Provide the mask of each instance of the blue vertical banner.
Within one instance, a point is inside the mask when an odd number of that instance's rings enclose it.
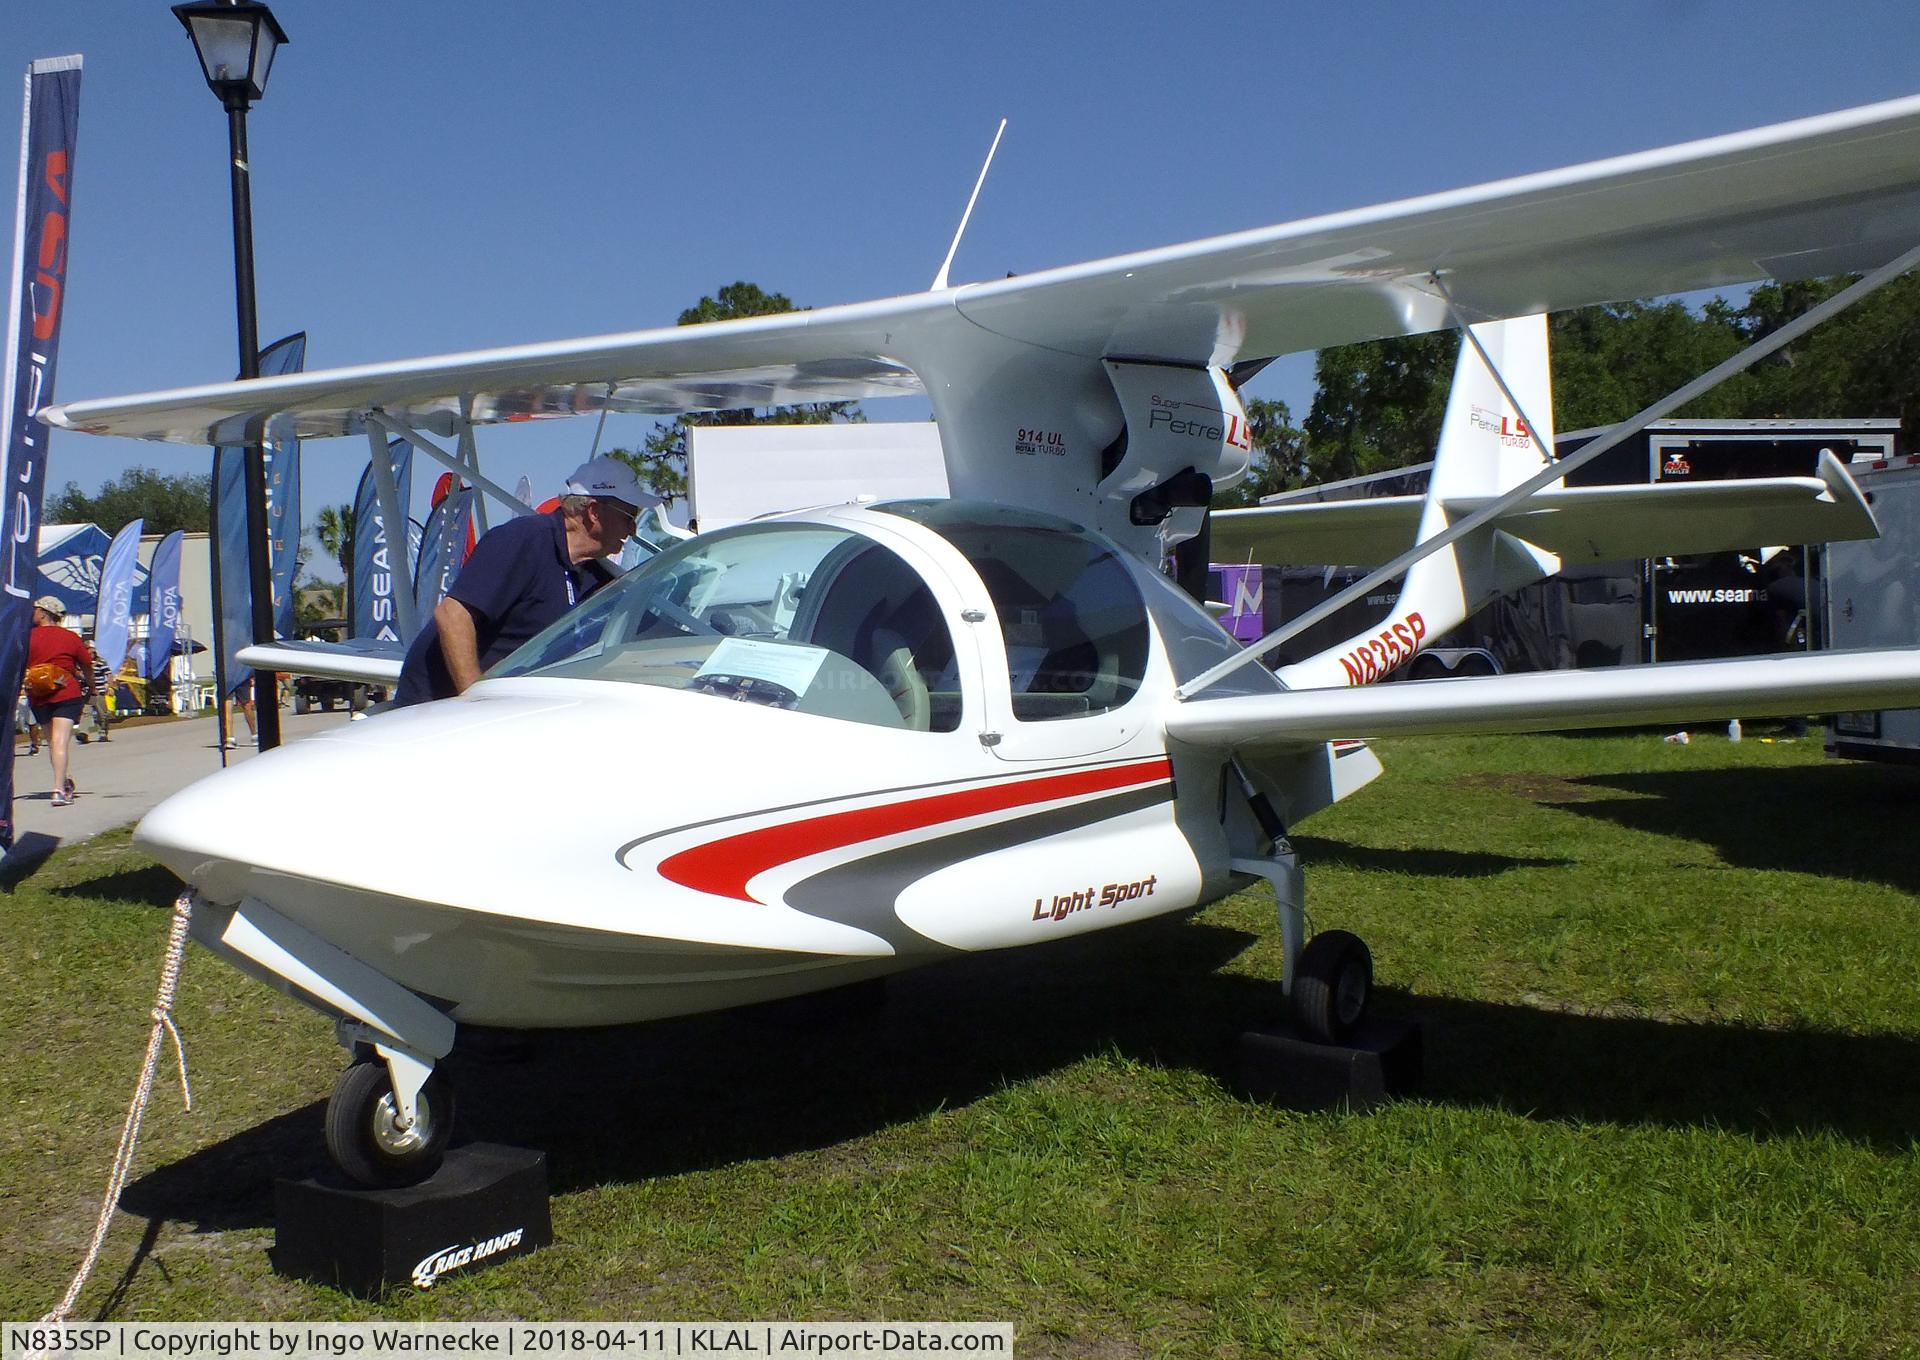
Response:
[[[126,659],[132,638],[132,599],[139,544],[145,521],[138,517],[121,528],[111,541],[103,567],[94,612],[94,652],[109,673],[117,674]]]
[[[465,561],[475,493],[470,487],[448,494],[431,512],[424,530],[414,575],[417,615],[424,623],[447,592]]]
[[[401,641],[395,598],[394,550],[390,547],[388,530],[380,509],[371,462],[360,479],[354,502],[350,586],[349,637]],[[411,502],[412,444],[395,438],[386,445],[403,514]],[[409,532],[398,536],[410,562],[415,541]]]
[[[245,485],[245,447],[221,445],[214,450],[210,543],[213,556],[214,656],[217,692],[223,699],[251,677],[252,671],[235,660],[238,651],[253,641]],[[261,350],[259,364],[261,377],[275,377],[303,371],[306,335],[298,332]],[[270,527],[272,506],[269,498]]]
[[[76,55],[31,62],[25,77],[22,140],[4,368],[4,465],[0,467],[0,544],[4,544],[5,562],[0,571],[0,691],[4,696],[4,740],[0,740],[0,850],[10,849],[15,838],[12,814],[15,698],[21,691],[38,574],[37,550],[50,430],[32,416],[52,400],[65,285],[82,58]]]
[[[280,636],[293,637],[296,611],[296,579],[299,545],[302,531],[300,501],[300,439],[290,432],[281,438],[270,439],[266,445],[267,463],[268,519],[274,628]],[[300,371],[304,363],[305,334],[289,338],[298,344],[300,355],[286,371]]]
[[[170,674],[173,649],[178,635],[181,616],[181,563],[184,531],[176,530],[165,537],[155,550],[149,564],[148,587],[148,609],[143,677],[150,681]]]

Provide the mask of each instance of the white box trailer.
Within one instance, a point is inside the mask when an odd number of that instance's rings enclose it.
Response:
[[[944,498],[949,490],[938,428],[932,421],[854,424],[695,426],[688,429],[688,496],[693,524],[708,532],[768,514],[854,501]]]
[[[1920,646],[1920,454],[1854,464],[1850,469],[1871,504],[1882,532],[1877,540],[1832,543],[1826,546],[1826,645],[1840,649]],[[1830,756],[1920,764],[1920,709],[1839,713],[1832,718],[1825,747]]]

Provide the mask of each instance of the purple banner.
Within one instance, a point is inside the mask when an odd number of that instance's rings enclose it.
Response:
[[[37,554],[49,432],[32,414],[52,401],[68,255],[69,224],[82,58],[77,55],[32,62],[26,74],[22,147],[5,366],[5,463],[0,472],[0,541],[6,553],[0,592],[0,693],[5,693],[5,740],[0,742],[0,849],[11,849],[16,697],[21,691],[38,569]]]

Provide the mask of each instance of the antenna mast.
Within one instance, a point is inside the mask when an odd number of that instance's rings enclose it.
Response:
[[[1007,124],[1007,119],[1003,117],[990,147],[947,254],[929,291],[939,291],[948,287],[949,270],[967,226],[973,208]]]

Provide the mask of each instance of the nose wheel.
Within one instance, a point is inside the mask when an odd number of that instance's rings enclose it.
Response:
[[[409,1121],[402,1116],[387,1063],[375,1059],[355,1062],[342,1073],[327,1103],[325,1126],[326,1148],[338,1168],[350,1179],[368,1187],[395,1187],[417,1184],[439,1168],[451,1135],[454,1104],[450,1085],[438,1070],[428,1077],[415,1099],[415,1117]]]
[[[1338,1042],[1351,1034],[1365,1016],[1370,1000],[1373,972],[1370,953],[1363,941],[1349,932],[1334,929],[1317,935],[1302,950],[1296,969],[1291,998],[1295,1021],[1311,1036],[1324,1042]]]

